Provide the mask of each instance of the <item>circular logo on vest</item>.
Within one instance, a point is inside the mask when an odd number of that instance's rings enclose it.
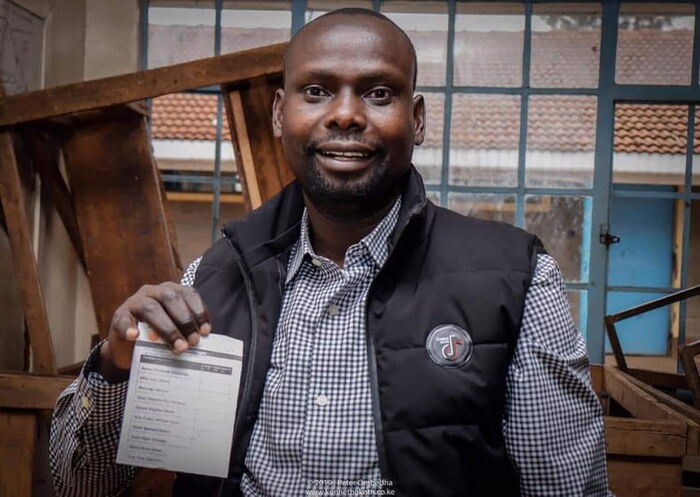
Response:
[[[471,357],[472,349],[472,341],[470,336],[466,330],[454,324],[444,324],[436,327],[429,333],[426,342],[426,347],[429,353],[431,360],[437,364],[444,367],[457,367],[467,363]]]

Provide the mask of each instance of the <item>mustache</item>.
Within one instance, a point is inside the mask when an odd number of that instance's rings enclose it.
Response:
[[[384,148],[377,143],[366,139],[366,138],[359,134],[355,133],[333,133],[323,137],[312,139],[306,144],[305,148],[306,152],[310,154],[324,144],[330,142],[339,142],[344,141],[356,143],[360,143],[368,147],[377,152],[383,152]]]

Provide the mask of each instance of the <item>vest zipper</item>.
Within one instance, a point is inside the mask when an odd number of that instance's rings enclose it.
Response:
[[[255,302],[255,296],[252,285],[251,280],[240,253],[223,228],[222,233],[233,253],[235,261],[238,266],[243,278],[249,302],[251,317],[251,332],[249,356],[246,372],[244,380],[239,413],[234,423],[234,437],[235,437],[242,421],[247,413],[249,403],[248,398],[250,394],[250,386],[254,368],[255,352],[258,330],[258,314]]]
[[[370,312],[369,305],[371,293],[378,274],[377,274],[370,284],[367,295],[365,307],[365,330],[367,346],[367,355],[368,369],[370,380],[372,408],[375,428],[375,434],[380,472],[383,478],[388,477],[388,469],[383,434],[383,427],[379,401],[378,382],[376,364],[376,358],[373,337],[370,331]]]
[[[370,311],[369,306],[371,299],[372,291],[376,282],[394,251],[394,244],[390,244],[388,253],[383,265],[373,279],[368,290],[365,306],[365,328],[367,348],[368,370],[370,378],[370,382],[372,402],[372,408],[375,427],[375,434],[380,471],[383,478],[389,478],[388,464],[384,442],[383,429],[378,388],[378,382],[375,350],[373,337],[370,331]],[[398,241],[403,232],[413,217],[419,213],[423,206],[423,202],[421,204],[412,208],[403,224],[398,227],[396,239]]]

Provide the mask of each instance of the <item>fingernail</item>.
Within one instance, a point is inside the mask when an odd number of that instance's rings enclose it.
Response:
[[[186,342],[182,339],[178,339],[173,343],[174,350],[178,353],[184,352],[188,347]]]
[[[139,332],[137,328],[131,327],[126,330],[126,338],[129,340],[134,340],[139,336]]]
[[[200,334],[204,335],[208,335],[212,330],[211,325],[208,323],[204,323],[204,324],[200,326]]]
[[[197,333],[193,333],[189,335],[188,339],[188,343],[192,346],[196,346],[199,341],[199,336]]]
[[[157,333],[154,331],[149,329],[148,335],[148,339],[151,341],[158,341],[159,337]]]

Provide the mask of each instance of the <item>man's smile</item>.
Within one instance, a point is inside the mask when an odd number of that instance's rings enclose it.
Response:
[[[370,165],[377,154],[376,149],[363,143],[357,142],[335,141],[324,143],[314,148],[314,155],[318,164],[325,169],[335,172],[355,172],[366,168]]]

